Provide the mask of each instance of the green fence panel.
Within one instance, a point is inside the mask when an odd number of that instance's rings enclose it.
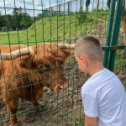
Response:
[[[76,43],[76,41],[79,37],[89,35],[94,35],[98,37],[105,51],[104,66],[112,70],[118,75],[126,86],[126,77],[124,76],[126,71],[126,43],[118,45],[117,46],[117,42],[125,41],[124,34],[118,29],[122,27],[122,23],[120,26],[122,11],[122,0],[112,0],[110,11],[107,5],[107,0],[54,0],[13,0],[9,3],[10,0],[4,0],[0,2],[0,52],[10,52],[16,49],[13,48],[19,49],[19,53],[21,53],[20,49],[26,47],[29,51],[34,48],[35,52],[34,60],[30,59],[30,57],[24,56],[26,58],[19,57],[18,59],[7,61],[1,60],[2,57],[0,57],[0,126],[8,126],[10,117],[17,116],[17,120],[21,123],[22,126],[84,126],[83,115],[83,109],[80,94],[80,89],[83,83],[87,80],[88,76],[84,74],[79,70],[75,59],[73,49],[71,55],[62,66],[58,66],[53,69],[53,58],[59,59],[59,55],[63,54],[58,52],[61,50],[57,48],[60,43]],[[59,83],[59,75],[61,69],[63,73],[62,79],[66,78],[67,82],[67,88],[61,87],[63,88],[61,92],[53,92],[50,85],[53,85],[54,79],[56,83]],[[6,93],[6,98],[14,99],[15,103],[15,107],[17,107],[17,112],[11,115],[9,110],[6,105],[3,101],[3,97]],[[41,84],[43,84],[44,88],[41,92],[43,93],[41,98],[38,100],[40,105],[36,106],[34,95],[35,89],[36,89],[38,93],[41,88]],[[17,90],[21,91],[22,98],[17,97]],[[2,94],[1,87],[5,87],[4,88],[6,92],[3,96]],[[52,45],[54,41],[56,45],[56,51]],[[17,86],[13,86],[16,82],[21,85]],[[27,97],[30,97],[30,101],[24,99]],[[41,76],[44,77],[42,81],[39,80]],[[52,52],[55,50],[55,57]],[[41,56],[42,56],[42,60],[38,61]],[[11,93],[13,94],[11,98],[9,97]],[[9,66],[5,66],[5,64],[9,64]],[[58,78],[54,78],[54,74]],[[16,64],[15,61],[19,61]],[[34,53],[31,51],[32,55]],[[27,91],[29,93],[26,95]],[[48,49],[47,47],[48,42]]]
[[[107,37],[106,42],[106,46],[110,46],[111,45],[111,41],[113,29],[114,15],[115,11],[115,7],[116,1],[114,0],[112,0],[112,3],[110,5],[110,9],[109,13],[110,13],[109,21],[107,22],[109,22],[108,27]],[[108,50],[105,50],[104,57],[104,66],[107,67],[108,67],[108,62],[109,58],[108,60],[109,56],[110,50],[106,49]]]
[[[115,20],[113,21],[115,21],[113,25],[114,25],[113,28],[113,32],[111,42],[111,46],[116,45],[117,45],[119,32],[120,28],[121,21],[122,15],[123,10],[122,12],[123,4],[123,0],[118,0],[117,3],[117,8],[115,14]],[[108,68],[111,70],[115,69],[114,68],[114,63],[116,52],[117,51],[111,51],[109,57],[109,64]]]

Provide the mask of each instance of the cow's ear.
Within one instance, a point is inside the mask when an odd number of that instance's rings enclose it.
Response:
[[[68,48],[64,49],[61,50],[63,51],[65,60],[70,56],[70,49]]]
[[[32,57],[33,56],[23,56],[22,58],[21,56],[20,63],[21,68],[30,69],[34,69],[36,66],[37,65],[33,62]]]
[[[20,65],[22,68],[29,69],[35,69],[36,67],[36,61],[34,59],[36,58],[34,57],[36,52],[36,48],[33,46],[31,47],[32,51],[32,55],[30,55],[22,56],[21,59]]]
[[[58,61],[62,63],[64,63],[66,59],[70,56],[70,51],[67,47],[67,49],[61,48],[62,49],[58,50],[57,56],[56,56]]]

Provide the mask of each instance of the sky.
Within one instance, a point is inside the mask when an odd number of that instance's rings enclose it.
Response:
[[[42,11],[41,10],[45,8],[48,8],[50,6],[54,6],[58,4],[64,3],[70,1],[76,1],[78,2],[73,2],[72,5],[72,11],[78,10],[76,9],[79,8],[80,5],[78,4],[80,3],[79,0],[0,0],[0,10],[1,14],[11,14],[13,10],[14,7],[22,7],[24,11],[25,11],[32,16],[36,16],[38,13],[42,13]],[[90,8],[94,8],[95,7],[92,7],[96,5],[96,1],[98,0],[91,0],[91,3]],[[105,4],[104,3],[108,0],[100,0],[100,5],[102,9],[103,5],[107,5]],[[84,2],[86,1],[84,0],[83,0]],[[35,11],[32,10],[35,9]],[[64,7],[63,8],[64,10]],[[67,10],[67,7],[66,8]]]

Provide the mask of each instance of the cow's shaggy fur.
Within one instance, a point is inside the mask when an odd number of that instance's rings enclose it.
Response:
[[[13,126],[17,124],[17,120],[16,115],[18,103],[18,98],[21,98],[30,101],[32,101],[35,106],[39,105],[38,104],[37,100],[43,97],[43,90],[44,86],[48,87],[49,88],[53,91],[55,92],[61,89],[62,86],[66,87],[67,81],[63,73],[62,66],[67,57],[71,54],[68,48],[63,49],[65,48],[58,47],[56,43],[46,43],[44,44],[40,44],[36,46],[32,46],[28,47],[32,50],[32,55],[30,55],[22,56],[12,60],[1,60],[0,63],[0,93],[2,101],[6,104],[11,116],[10,117],[10,125]],[[9,46],[1,45],[0,48],[2,53],[6,53],[9,52],[14,51],[20,48],[24,48],[27,46],[23,46],[13,45]]]

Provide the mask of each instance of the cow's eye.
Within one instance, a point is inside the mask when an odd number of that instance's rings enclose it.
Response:
[[[50,65],[46,64],[45,65],[46,68],[50,68]]]
[[[64,64],[64,61],[61,61],[61,64]]]
[[[57,64],[58,66],[62,66],[64,63],[64,61],[58,61]]]
[[[43,65],[41,64],[37,66],[39,67],[37,68],[43,68]]]

